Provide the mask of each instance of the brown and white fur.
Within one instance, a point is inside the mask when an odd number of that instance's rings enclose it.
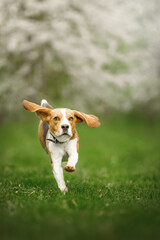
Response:
[[[75,126],[76,123],[85,122],[89,126],[95,128],[100,126],[99,120],[96,116],[83,113],[75,110],[71,110],[66,108],[55,108],[55,109],[50,106],[46,100],[41,100],[41,106],[31,102],[24,100],[23,103],[23,107],[27,110],[31,112],[35,112],[41,118],[38,130],[39,139],[43,148],[47,151],[51,160],[52,170],[53,170],[53,174],[57,182],[59,189],[63,192],[68,192],[68,188],[67,188],[64,180],[63,171],[61,165],[63,156],[67,153],[69,157],[68,158],[67,164],[65,167],[65,171],[71,172],[75,170],[75,167],[78,161],[79,139]]]

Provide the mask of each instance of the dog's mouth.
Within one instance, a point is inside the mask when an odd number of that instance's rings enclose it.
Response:
[[[70,138],[70,135],[66,132],[62,133],[59,137],[64,136],[69,136]]]

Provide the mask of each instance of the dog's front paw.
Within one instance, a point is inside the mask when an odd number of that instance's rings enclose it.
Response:
[[[65,166],[65,170],[69,172],[71,172],[75,171],[75,168],[72,166]]]
[[[64,194],[68,192],[68,188],[67,187],[59,189],[62,190],[60,191],[64,193]]]

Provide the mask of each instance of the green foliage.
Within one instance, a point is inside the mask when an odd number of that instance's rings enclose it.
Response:
[[[133,46],[128,44],[122,39],[118,39],[117,44],[117,52],[123,53],[126,54],[132,50],[133,48]]]
[[[69,188],[69,193],[65,195],[60,192],[52,175],[49,158],[42,149],[38,140],[37,133],[38,119],[36,124],[18,123],[1,125],[1,139],[0,152],[1,156],[0,167],[0,223],[1,239],[111,239],[134,239],[138,240],[143,239],[160,239],[160,233],[159,229],[160,221],[160,193],[159,184],[160,164],[159,160],[160,152],[159,144],[160,124],[157,120],[153,125],[143,119],[136,118],[132,116],[132,118],[117,117],[102,123],[101,127],[96,129],[89,128],[84,124],[79,124],[78,129],[80,140],[80,149],[79,160],[76,173],[69,173],[65,172],[65,179]]]
[[[42,90],[43,94],[47,96],[47,98],[53,99],[52,100],[52,101],[56,101],[59,100],[63,101],[63,91],[65,88],[65,87],[69,81],[69,77],[70,77],[65,65],[65,64],[58,56],[54,56],[54,57],[51,63],[47,65],[46,64],[45,82]]]
[[[128,64],[121,60],[117,58],[112,58],[112,60],[108,63],[102,65],[102,69],[109,72],[109,73],[117,75],[115,74],[117,74],[129,72],[130,68],[130,66]]]

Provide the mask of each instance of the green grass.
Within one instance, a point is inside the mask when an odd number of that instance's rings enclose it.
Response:
[[[49,158],[41,147],[37,135],[37,130],[38,120],[35,116],[35,123],[14,123],[1,125],[0,130],[1,137],[0,152],[0,239],[70,239],[117,239],[130,240],[134,239],[138,240],[143,239],[160,239],[160,123],[158,120],[152,125],[144,119],[119,117],[103,123],[100,128],[92,129],[83,124],[78,124],[78,130],[80,138],[80,144],[79,161],[77,167],[76,172],[72,173],[65,172],[65,179],[69,188],[69,192],[65,195],[60,192],[52,175]]]

